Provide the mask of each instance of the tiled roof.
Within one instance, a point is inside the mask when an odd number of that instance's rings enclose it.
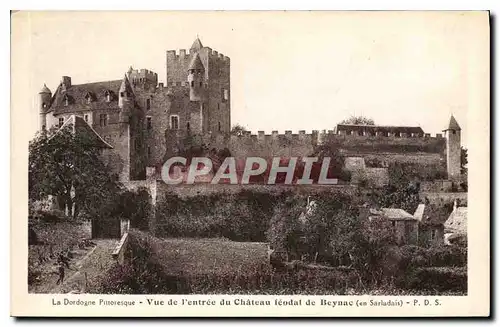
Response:
[[[108,81],[74,85],[70,86],[65,92],[59,86],[53,97],[49,111],[54,111],[54,114],[67,113],[71,113],[81,111],[87,111],[97,109],[118,108],[118,93],[123,80],[114,80],[112,81]],[[110,92],[111,101],[107,103],[106,92]],[[87,99],[89,95],[92,99],[91,103],[87,103]],[[66,97],[68,100],[68,105],[66,106],[65,101]]]
[[[374,132],[372,133],[379,132],[404,133],[408,133],[425,134],[421,127],[401,126],[389,126],[367,125],[361,125],[341,124],[337,124],[337,131],[361,131]]]

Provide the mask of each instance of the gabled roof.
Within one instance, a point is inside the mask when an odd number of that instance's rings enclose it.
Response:
[[[114,95],[118,94],[119,89],[123,80],[114,80],[112,81],[108,81],[75,85],[72,85],[65,91],[59,86],[55,93],[49,111],[54,111],[54,114],[67,113],[71,113],[81,111],[86,111],[96,109],[118,108],[117,96],[113,96],[110,102],[107,102],[106,95],[106,91],[110,91]],[[96,97],[89,105],[85,97],[88,93],[92,94]],[[64,100],[66,94],[71,100],[67,107]]]
[[[448,127],[443,131],[450,130],[461,130],[461,129],[458,123],[454,117],[455,116],[451,115],[450,120]]]
[[[204,70],[204,67],[202,62],[198,53],[195,53],[189,65],[188,70]]]
[[[192,50],[196,50],[196,51],[201,49],[202,47],[203,49],[203,46],[199,38],[197,37],[193,43],[190,49]]]
[[[464,234],[467,234],[467,207],[456,207],[444,224],[445,229],[450,231],[452,232],[456,232]]]
[[[425,224],[440,225],[445,223],[449,216],[452,209],[451,204],[440,204],[420,204],[417,212],[422,205],[423,209],[422,215],[420,221]]]
[[[71,115],[56,132],[51,138],[58,134],[61,131],[69,126],[71,126],[73,133],[79,133],[87,135],[90,139],[93,144],[97,147],[102,148],[112,149],[113,147],[100,136],[82,117],[75,115]]]
[[[425,208],[425,204],[422,204],[422,203],[418,205],[416,210],[414,214],[414,216],[417,220],[422,221],[424,213]]]
[[[391,220],[415,220],[414,216],[413,216],[404,210],[399,208],[381,208],[382,214],[384,216],[388,219]]]

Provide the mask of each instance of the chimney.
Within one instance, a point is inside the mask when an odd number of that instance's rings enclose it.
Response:
[[[61,83],[62,86],[64,90],[66,90],[70,88],[71,86],[71,77],[67,76],[62,76]]]

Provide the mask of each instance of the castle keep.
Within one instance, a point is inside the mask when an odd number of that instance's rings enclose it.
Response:
[[[377,157],[387,161],[417,161],[440,162],[446,160],[449,178],[460,177],[460,127],[453,116],[445,131],[445,138],[440,134],[432,136],[426,133],[419,127],[395,126],[338,125],[335,130],[326,131],[298,132],[286,131],[283,135],[274,130],[269,136],[260,131],[256,134],[245,132],[241,135],[231,135],[231,112],[230,59],[205,45],[197,38],[189,50],[170,50],[166,52],[166,83],[159,83],[157,73],[144,69],[137,70],[130,68],[119,80],[73,85],[71,77],[63,76],[61,82],[53,93],[44,85],[38,96],[38,105],[40,116],[40,129],[60,127],[69,119],[79,116],[113,149],[103,150],[103,157],[123,181],[143,180],[154,171],[158,172],[166,157],[174,155],[194,144],[202,144],[212,150],[228,149],[233,157],[310,156],[318,145],[331,141],[337,143],[346,156],[368,158]]]

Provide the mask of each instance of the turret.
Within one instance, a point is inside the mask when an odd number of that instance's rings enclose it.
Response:
[[[195,53],[189,65],[188,70],[188,80],[190,91],[190,101],[203,101],[203,91],[204,83],[205,69],[198,53]]]
[[[120,109],[119,120],[120,123],[128,123],[134,104],[134,99],[132,91],[127,75],[125,75],[123,79],[119,90],[118,99],[118,105]]]
[[[453,179],[460,176],[461,172],[461,129],[453,115],[452,115],[449,122],[448,127],[444,130],[446,139],[446,155],[447,165],[448,179]]]
[[[52,94],[49,88],[44,84],[41,90],[38,94],[38,101],[40,120],[40,129],[42,130],[46,128],[46,115],[51,102]]]

